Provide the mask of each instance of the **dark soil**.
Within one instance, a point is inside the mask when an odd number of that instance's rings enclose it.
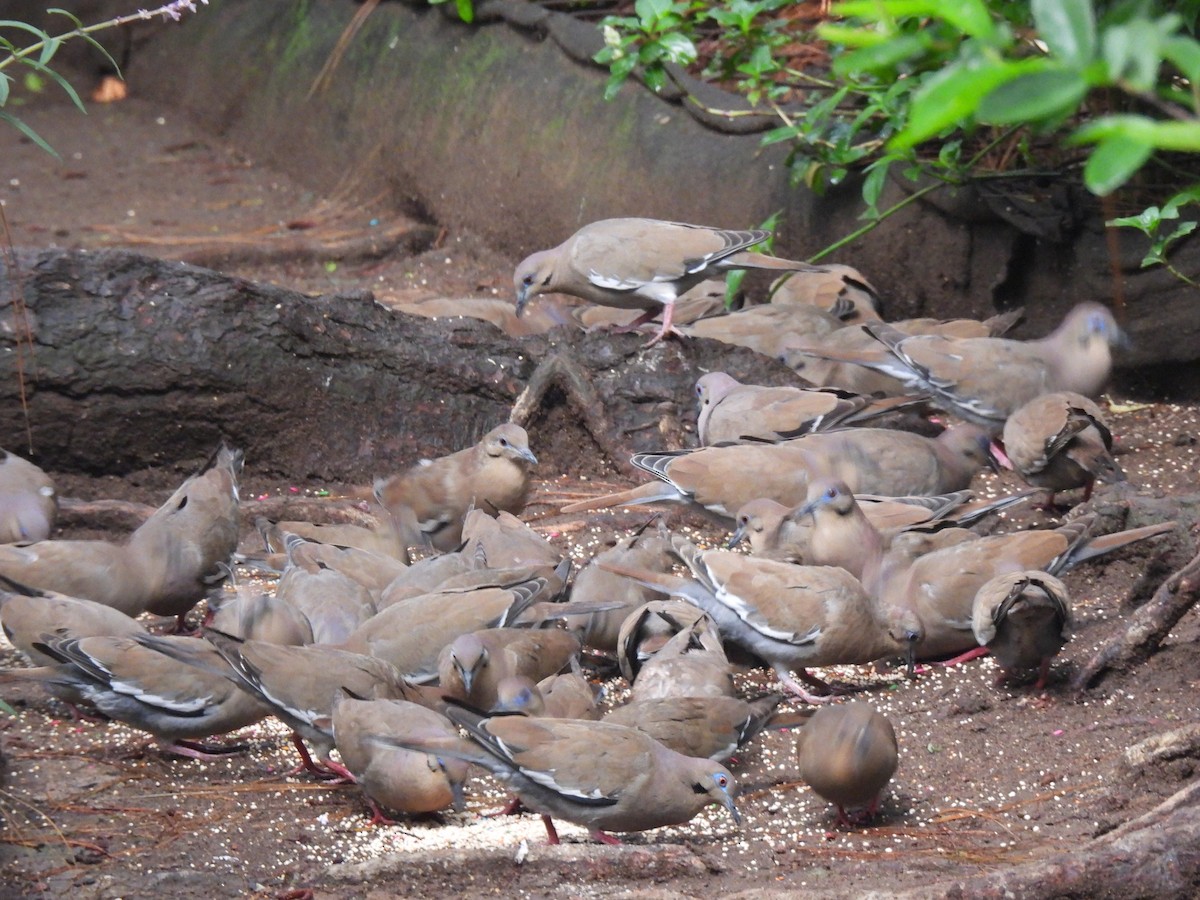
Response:
[[[686,826],[630,836],[622,848],[588,844],[581,829],[563,825],[564,846],[548,847],[537,817],[487,818],[504,796],[483,776],[471,783],[469,810],[383,828],[368,827],[356,788],[332,787],[288,774],[294,758],[282,727],[263,725],[238,735],[251,750],[216,763],[166,758],[130,728],[70,720],[64,707],[33,692],[4,695],[19,715],[0,719],[6,769],[1,772],[0,895],[102,897],[323,896],[689,896],[801,892],[821,896],[889,895],[904,890],[938,894],[931,886],[1086,849],[1098,837],[1154,808],[1196,777],[1197,746],[1135,766],[1125,760],[1130,746],[1197,721],[1196,691],[1200,683],[1200,620],[1190,611],[1149,661],[1076,695],[1067,683],[1101,646],[1124,630],[1133,609],[1192,554],[1200,411],[1194,401],[1141,404],[1118,391],[1108,408],[1136,511],[1159,505],[1185,523],[1177,540],[1159,540],[1082,567],[1066,577],[1076,610],[1076,636],[1058,659],[1049,688],[994,687],[995,665],[987,659],[906,681],[896,671],[853,668],[825,674],[870,686],[867,697],[897,725],[903,757],[879,817],[870,827],[841,829],[832,811],[797,780],[792,733],[766,734],[736,760],[743,826],[714,810]],[[433,248],[409,254],[398,243],[381,255],[367,250],[370,234],[397,219],[381,202],[353,194],[323,199],[193,129],[175,113],[132,101],[79,114],[63,104],[18,110],[64,157],[59,163],[6,128],[0,129],[1,191],[11,241],[18,246],[126,247],[170,257],[197,250],[225,272],[314,292],[373,290],[378,297],[508,295],[513,260],[496,256],[469,236],[432,229]],[[612,471],[587,469],[587,448],[576,448],[582,478],[546,471],[526,518],[579,560],[617,533],[645,520],[644,511],[571,520],[553,515],[565,494],[600,492]],[[160,503],[196,460],[104,478],[55,472],[63,496]],[[261,477],[265,462],[248,458],[242,493],[251,519],[257,504],[318,489]],[[274,250],[262,236],[284,230],[311,232],[327,244]],[[122,523],[67,516],[71,535],[117,534]],[[1001,527],[1054,524],[1058,517],[1028,509],[1012,515]],[[721,540],[721,530],[691,517],[674,517],[710,542]],[[976,487],[992,495],[1015,486],[1012,477],[985,476]],[[1096,506],[1120,505],[1118,492],[1100,492]],[[758,671],[743,677],[751,689],[770,684]]]

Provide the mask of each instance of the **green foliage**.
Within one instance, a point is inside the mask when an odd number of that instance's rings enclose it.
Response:
[[[861,171],[866,220],[874,222],[891,213],[877,205],[891,172],[928,183],[961,184],[971,178],[1082,167],[1083,182],[1091,192],[1104,196],[1126,185],[1155,155],[1200,153],[1200,44],[1193,35],[1200,13],[1200,0],[1029,0],[845,0],[832,8],[834,18],[815,29],[832,58],[829,80],[788,68],[779,51],[802,36],[781,30],[776,0],[695,0],[691,3],[639,0],[636,16],[605,19],[606,49],[596,59],[611,66],[607,97],[636,69],[652,88],[664,83],[666,62],[692,62],[699,38],[716,47],[704,75],[736,85],[755,103],[769,103],[795,91],[809,103],[803,115],[791,117],[775,107],[782,123],[763,137],[766,144],[787,143],[793,183],[821,191]],[[1180,207],[1197,199],[1184,191],[1149,218],[1115,219],[1115,224],[1140,228],[1156,243],[1148,260],[1162,262],[1167,248],[1192,230],[1186,222],[1168,235],[1148,232],[1149,222],[1178,217]],[[993,171],[993,150],[1002,146],[1003,172]]]
[[[427,0],[432,5],[439,5],[449,2],[454,2],[456,12],[461,21],[469,24],[474,21],[474,9],[473,0]]]
[[[1154,206],[1149,207],[1137,215],[1109,220],[1106,225],[1133,228],[1143,233],[1152,243],[1141,263],[1142,268],[1153,265],[1163,265],[1182,280],[1197,286],[1195,281],[1175,269],[1168,259],[1168,249],[1179,240],[1195,231],[1200,224],[1194,220],[1180,222],[1167,234],[1164,229],[1165,223],[1179,220],[1181,207],[1200,202],[1200,185],[1193,185],[1170,198],[1161,208]]]

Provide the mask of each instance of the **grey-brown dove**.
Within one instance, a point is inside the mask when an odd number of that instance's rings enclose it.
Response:
[[[496,586],[424,594],[399,601],[385,608],[362,624],[339,646],[352,652],[365,654],[387,661],[419,684],[437,678],[439,653],[460,635],[478,630],[514,624],[525,609],[537,601],[547,599],[547,579],[536,577]]]
[[[864,517],[843,485],[832,484],[809,503],[814,522],[813,542],[821,542],[820,558],[861,574],[862,583],[878,603],[878,612],[894,641],[907,642],[910,667],[914,658],[938,658],[972,650],[978,645],[972,630],[973,600],[980,587],[996,575],[1038,568],[1056,574],[1084,561],[1126,545],[1173,530],[1176,523],[1148,526],[1097,537],[1088,537],[1095,516],[1085,516],[1052,530],[1026,531],[968,539],[929,552],[920,544],[887,548],[885,539]]]
[[[674,551],[691,571],[691,577],[624,570],[628,574],[698,605],[715,620],[723,637],[772,666],[784,687],[809,703],[827,702],[829,698],[812,695],[789,674],[792,669],[809,680],[805,667],[866,663],[903,650],[905,646],[891,637],[860,581],[840,567],[800,566],[722,550],[701,551],[681,537],[673,538]]]
[[[60,662],[58,658],[40,652],[35,645],[55,639],[78,638],[97,636],[125,636],[146,632],[141,623],[122,612],[109,606],[92,601],[25,586],[0,577],[0,623],[9,642],[36,666]]]
[[[847,325],[880,319],[880,301],[878,292],[862,273],[850,266],[838,264],[824,264],[825,272],[793,273],[783,276],[771,286],[770,303],[780,305],[808,304],[829,312],[839,311],[838,317]]]
[[[536,682],[525,676],[511,676],[500,681],[497,686],[497,703],[491,712],[506,712],[553,718],[584,719],[594,720],[600,718],[600,711],[597,705],[599,699],[598,692],[580,672],[572,671],[553,675]]]
[[[103,603],[132,616],[148,611],[156,615],[183,617],[206,593],[211,583],[222,579],[227,571],[218,565],[227,561],[236,549],[239,531],[237,480],[242,464],[242,453],[222,446],[200,472],[186,480],[180,488],[123,542],[69,540],[47,540],[25,545],[0,545],[0,573],[19,583]]]
[[[592,838],[607,843],[619,842],[607,832],[643,831],[688,822],[709,804],[721,804],[740,822],[734,801],[737,786],[731,773],[717,762],[678,754],[636,729],[600,722],[509,715],[488,717],[453,705],[446,711],[450,719],[467,731],[471,744],[459,740],[374,738],[385,743],[460,758],[485,768],[515,791],[524,806],[543,815],[550,843],[559,843],[551,817],[567,820],[588,828]]]
[[[1065,585],[1058,578],[1041,571],[1034,570],[998,575],[981,586],[974,598],[972,624],[976,640],[991,651],[1001,669],[997,683],[1019,671],[1037,668],[1038,673],[1035,690],[1042,690],[1047,680],[1050,664],[1069,638],[1072,620],[1069,595]]]
[[[845,481],[854,491],[882,495],[941,494],[966,488],[975,474],[991,459],[987,433],[975,426],[961,423],[932,438],[890,429],[854,428],[809,435],[775,444],[749,444],[701,448],[697,450],[634,454],[632,463],[659,480],[628,490],[563,506],[561,512],[571,513],[618,506],[662,502],[695,505],[720,518],[732,519],[745,503],[763,497],[794,507],[804,501],[811,478],[831,475]]]
[[[462,787],[468,776],[468,765],[460,759],[386,746],[372,739],[372,735],[384,735],[396,738],[457,737],[457,729],[443,714],[410,701],[389,699],[367,700],[353,699],[343,694],[334,701],[331,719],[333,736],[341,760],[363,792],[372,811],[371,824],[391,824],[383,809],[414,815],[462,806]]]
[[[45,471],[33,463],[8,451],[0,449],[0,543],[7,543],[44,540],[49,537],[56,520],[58,509],[58,498],[53,481]]]
[[[334,701],[345,691],[364,699],[403,699],[418,702],[429,698],[386,661],[373,657],[318,645],[302,646],[283,646],[255,640],[242,640],[208,628],[205,640],[218,650],[223,665],[215,662],[209,655],[185,646],[163,646],[156,637],[144,637],[142,641],[198,669],[222,676],[270,707],[272,713],[295,731],[293,741],[307,769],[320,774],[331,772],[346,778],[345,768],[329,758],[335,744],[327,727]],[[313,744],[320,767],[315,764],[300,739]]]
[[[301,613],[309,624],[313,643],[338,644],[346,640],[355,629],[377,612],[375,601],[367,586],[336,569],[304,559],[302,555],[289,554],[291,561],[279,579],[275,592],[277,600],[287,603]]]
[[[472,507],[493,515],[501,510],[517,514],[524,509],[530,487],[529,467],[538,461],[530,449],[526,431],[516,424],[506,423],[492,429],[475,445],[437,459],[424,461],[408,470],[375,483],[375,497],[390,514],[406,546],[431,546],[444,553],[461,545],[463,520]]]
[[[576,635],[557,628],[523,628],[504,627],[479,630],[460,635],[442,649],[437,660],[440,691],[446,696],[452,697],[479,709],[491,709],[498,703],[498,683],[507,677],[524,676],[536,681],[559,672],[578,656],[581,645]]]
[[[847,810],[863,808],[868,819],[877,812],[883,791],[898,767],[898,746],[894,729],[889,720],[860,700],[819,708],[809,719],[800,734],[798,761],[801,778],[820,796],[837,807],[839,823],[846,825],[853,824]]]
[[[596,221],[583,227],[557,247],[532,254],[518,265],[514,274],[518,315],[532,297],[546,293],[566,293],[603,306],[645,310],[645,315],[631,324],[640,324],[663,312],[662,327],[649,343],[656,343],[673,330],[672,317],[674,302],[697,283],[731,269],[746,268],[820,272],[820,267],[753,252],[750,248],[771,236],[768,230],[735,231],[643,218],[621,218]]]
[[[157,737],[166,752],[201,759],[238,748],[217,748],[196,744],[192,740],[223,734],[252,724],[268,716],[272,710],[223,677],[184,664],[156,648],[163,644],[183,644],[200,653],[211,653],[214,649],[199,637],[157,636],[153,647],[141,644],[149,635],[126,635],[50,639],[36,646],[39,652],[56,660],[56,664],[34,669],[0,670],[0,680],[35,680],[70,698],[80,696],[108,716]]]
[[[1097,404],[1081,394],[1061,390],[1035,397],[1011,414],[1004,425],[1003,438],[1005,452],[1015,469],[1027,483],[1048,490],[1047,506],[1052,505],[1056,492],[1084,487],[1083,501],[1090,499],[1095,482],[1112,483],[1126,480],[1125,474],[1112,456],[1112,435]]]
[[[618,650],[618,661],[622,674],[632,686],[631,699],[655,699],[684,696],[733,697],[736,693],[731,668],[720,632],[712,617],[693,604],[680,600],[655,600],[629,615],[622,626]]]
[[[1096,397],[1107,383],[1112,365],[1112,349],[1126,340],[1110,311],[1097,303],[1078,304],[1052,334],[1038,340],[1022,341],[998,338],[950,338],[928,335],[911,336],[880,322],[862,326],[882,344],[879,351],[846,360],[874,368],[902,381],[913,392],[929,395],[935,405],[999,434],[1008,416],[1037,395],[1064,390]]]
[[[262,517],[256,520],[256,527],[269,552],[285,553],[289,536],[330,546],[358,549],[396,560],[402,566],[406,551],[401,539],[392,526],[389,517],[384,516],[383,521],[371,526],[348,523],[320,523],[295,520],[272,521]]]
[[[672,564],[669,548],[669,535],[660,524],[657,529],[649,532],[644,529],[621,539],[616,545],[596,554],[576,576],[568,600],[563,609],[563,621],[567,628],[578,633],[585,646],[604,652],[616,652],[623,623],[630,614],[661,593],[603,567],[604,563],[612,562],[655,571],[668,571]],[[614,609],[590,614],[569,615],[572,605],[597,603],[601,601],[615,601]]]
[[[751,701],[736,697],[687,696],[634,700],[615,708],[606,714],[602,721],[634,728],[647,734],[669,748],[685,755],[724,762],[766,728],[793,726],[799,722],[793,717],[777,724],[773,723],[777,708],[783,699],[783,694],[774,693]]]
[[[695,384],[699,408],[697,435],[702,446],[741,441],[748,438],[770,441],[857,424],[921,401],[907,398],[873,398],[834,389],[743,384],[724,372],[711,372],[700,377]]]
[[[766,304],[705,318],[679,328],[678,332],[689,337],[709,338],[728,344],[745,347],[772,358],[779,356],[787,344],[818,340],[844,326],[843,322],[835,316],[814,306],[798,305],[789,306]]]
[[[472,509],[465,517],[462,534],[464,553],[471,557],[481,553],[488,566],[499,568],[544,565],[555,567],[562,561],[563,555],[544,537],[514,515],[506,511],[500,511],[498,515],[492,515],[480,509]]]

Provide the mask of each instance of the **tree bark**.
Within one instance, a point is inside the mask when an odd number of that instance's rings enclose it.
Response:
[[[0,264],[0,343],[10,361],[7,377],[0,378],[0,431],[21,450],[50,470],[119,474],[146,467],[179,464],[186,468],[205,457],[222,437],[245,450],[249,465],[267,477],[361,482],[473,443],[493,426],[507,419],[535,373],[540,373],[518,413],[542,462],[541,473],[609,473],[624,470],[632,452],[685,445],[692,441],[685,423],[694,422],[693,382],[702,372],[725,367],[745,381],[799,383],[799,378],[766,356],[707,340],[671,341],[647,351],[639,334],[583,333],[559,329],[547,336],[509,338],[493,326],[475,319],[421,319],[389,311],[368,292],[315,297],[123,251],[18,253],[16,271]],[[21,357],[28,419],[24,415],[16,361]],[[33,450],[14,443],[28,433]],[[19,336],[30,332],[33,348]]]

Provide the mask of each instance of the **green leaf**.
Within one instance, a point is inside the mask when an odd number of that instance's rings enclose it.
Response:
[[[898,158],[893,155],[888,155],[874,162],[868,167],[866,176],[863,182],[862,193],[863,199],[867,206],[867,216],[873,219],[879,217],[877,205],[886,184],[887,175],[891,166]]]
[[[1162,220],[1161,210],[1155,206],[1150,206],[1136,216],[1120,217],[1106,221],[1106,225],[1112,227],[1131,227],[1140,231],[1152,238],[1157,232]]]
[[[31,140],[38,146],[58,159],[62,157],[43,139],[30,127],[21,120],[0,108],[0,122],[7,122]]]
[[[819,38],[831,44],[846,47],[869,47],[884,44],[894,39],[894,35],[885,33],[872,29],[857,28],[827,23],[823,23],[816,28],[816,33]]]
[[[456,10],[459,17],[464,23],[473,23],[474,17],[473,0],[456,0]]]
[[[964,124],[972,117],[983,98],[1002,84],[1029,70],[1031,63],[1035,68],[1042,65],[1042,60],[1028,60],[1020,62],[1001,62],[987,61],[976,58],[951,64],[929,77],[912,98],[909,120],[904,130],[889,141],[888,150],[894,151],[912,147],[951,126]]]
[[[1087,94],[1089,87],[1087,80],[1076,70],[1053,70],[1034,71],[1009,80],[986,95],[979,104],[977,116],[980,121],[1002,125],[1034,122],[1072,112]]]
[[[1194,185],[1174,195],[1163,205],[1163,216],[1171,218],[1177,217],[1179,207],[1190,204],[1200,202],[1200,185]]]
[[[1152,90],[1157,79],[1161,58],[1160,42],[1161,34],[1153,23],[1143,20],[1134,20],[1124,25],[1115,26],[1106,30],[1102,39],[1103,54],[1110,82],[1123,82],[1135,90],[1144,92]]]
[[[923,52],[925,48],[925,40],[915,35],[905,35],[877,45],[863,47],[838,57],[834,61],[832,67],[834,74],[844,77],[853,73],[870,72],[891,68],[902,62]]]
[[[697,57],[697,51],[693,42],[685,35],[675,32],[663,36],[658,42],[666,52],[666,58],[673,62],[685,65],[695,61]]]
[[[1073,145],[1101,142],[1112,139],[1125,139],[1142,143],[1153,149],[1187,152],[1200,152],[1200,121],[1157,121],[1144,116],[1126,114],[1104,116],[1082,126],[1066,139],[1066,144]]]
[[[727,310],[732,308],[734,302],[746,275],[746,269],[735,269],[729,271],[726,276],[726,284],[724,305]]]
[[[26,72],[23,78],[23,85],[25,89],[33,93],[40,93],[44,91],[46,86],[45,79],[35,72]]]
[[[1147,160],[1154,148],[1150,145],[1131,137],[1117,135],[1102,140],[1089,158],[1084,168],[1084,183],[1092,193],[1102,196],[1107,195],[1125,183]]]
[[[1182,36],[1173,36],[1164,41],[1161,49],[1164,57],[1169,61],[1183,74],[1186,79],[1194,84],[1200,83],[1200,43],[1188,37]]]
[[[1031,9],[1039,38],[1044,41],[1052,53],[1066,64],[1081,68],[1094,58],[1096,47],[1096,28],[1095,15],[1091,0],[1032,0]]]
[[[643,26],[649,30],[656,26],[661,18],[671,12],[672,4],[671,0],[636,0],[635,7],[635,13]]]

